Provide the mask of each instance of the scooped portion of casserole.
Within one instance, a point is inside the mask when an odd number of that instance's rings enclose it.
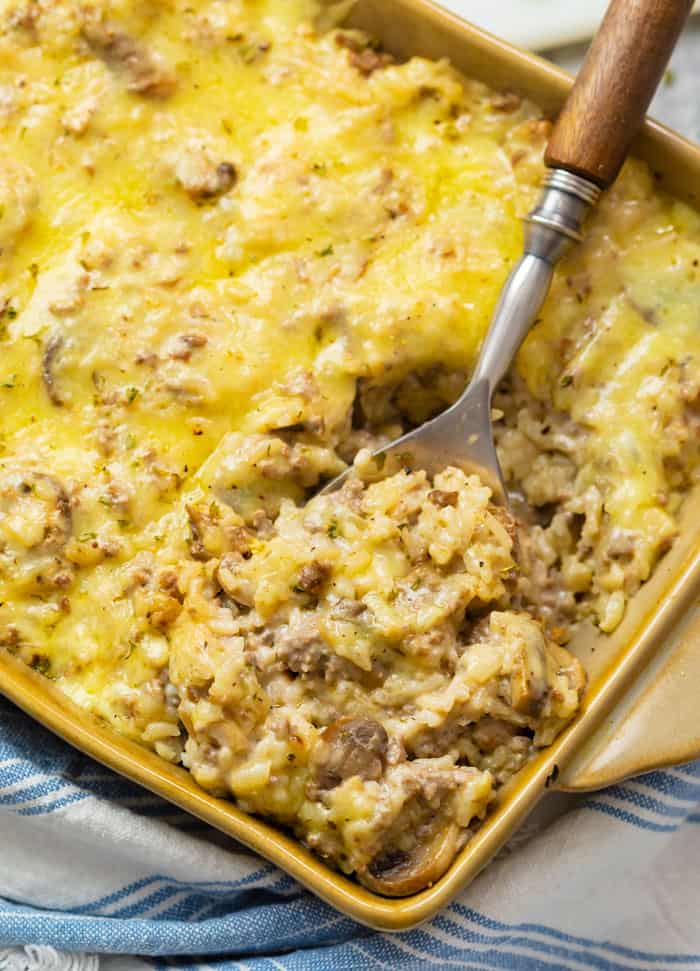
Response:
[[[315,497],[302,507],[283,499],[277,516],[242,519],[210,494],[189,508],[207,522],[207,542],[221,553],[186,571],[182,609],[170,629],[169,691],[187,735],[182,760],[205,788],[234,793],[242,808],[272,816],[292,826],[312,848],[367,884],[388,893],[410,893],[438,877],[483,816],[495,788],[510,777],[538,747],[549,744],[576,711],[586,681],[580,663],[563,648],[549,641],[540,623],[526,613],[507,609],[516,566],[513,554],[515,524],[478,479],[452,467],[429,480],[425,473],[400,473],[367,485],[358,477],[333,494]]]
[[[495,792],[574,715],[584,682],[579,664],[562,645],[580,622],[611,632],[677,532],[677,512],[700,467],[700,216],[657,190],[651,172],[632,160],[591,221],[585,242],[556,273],[552,294],[496,400],[500,461],[525,514],[519,524],[494,507],[484,486],[453,468],[430,481],[420,472],[360,478],[335,496],[311,498],[322,484],[370,449],[445,408],[463,388],[504,278],[521,248],[521,218],[534,203],[549,125],[535,106],[419,57],[398,64],[369,37],[337,25],[349,5],[290,0],[0,0],[0,643],[116,730],[189,767],[200,783],[290,827],[325,857],[383,892],[407,893],[437,878],[483,816]]]

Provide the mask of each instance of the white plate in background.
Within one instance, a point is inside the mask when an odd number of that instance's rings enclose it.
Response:
[[[607,0],[438,0],[442,5],[479,26],[519,46],[540,50],[586,39],[592,35],[600,21],[608,4]]]

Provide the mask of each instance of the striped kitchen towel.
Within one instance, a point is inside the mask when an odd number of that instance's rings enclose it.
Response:
[[[700,968],[700,763],[653,773],[588,797],[551,795],[501,855],[446,911],[418,930],[394,935],[376,934],[342,916],[301,889],[293,880],[206,826],[92,762],[44,731],[7,702],[0,703],[0,971],[145,971],[149,969],[271,971],[450,968],[465,971],[551,971],[555,969],[614,971],[688,971]]]

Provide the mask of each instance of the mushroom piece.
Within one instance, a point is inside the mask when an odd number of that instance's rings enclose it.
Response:
[[[549,653],[555,663],[558,667],[558,673],[565,676],[572,690],[574,690],[580,700],[584,693],[586,686],[586,673],[585,669],[579,660],[565,648],[553,643],[549,643]]]
[[[298,588],[304,592],[315,596],[319,596],[330,576],[332,571],[330,565],[316,560],[314,560],[302,566],[297,583]]]
[[[72,532],[72,510],[71,501],[62,483],[52,475],[31,471],[8,473],[0,482],[0,516],[7,534],[12,536],[16,544],[26,549],[39,549],[49,552],[57,552],[64,547]]]
[[[370,863],[358,871],[357,875],[361,883],[369,889],[387,896],[397,897],[411,895],[436,882],[445,872],[452,862],[459,846],[460,827],[455,823],[449,822],[436,826],[429,839],[417,842],[413,852],[386,848],[376,855]]]
[[[435,505],[442,508],[449,506],[456,506],[458,502],[458,493],[455,491],[448,491],[437,489],[433,489],[428,495],[428,499]]]
[[[185,177],[179,180],[188,193],[196,200],[214,199],[228,192],[236,183],[238,177],[236,168],[233,163],[224,161],[213,167],[199,179],[189,180]]]
[[[43,545],[47,549],[60,549],[65,545],[72,533],[72,503],[62,483],[54,477],[46,474],[36,473],[36,479],[40,481],[44,487],[41,491],[53,493],[53,509],[49,515]]]
[[[246,608],[252,608],[255,604],[255,596],[256,588],[254,582],[239,568],[243,560],[241,553],[225,553],[221,558],[215,577],[223,589],[237,605]],[[199,557],[200,558],[207,553],[205,547]]]
[[[44,347],[41,360],[41,378],[49,398],[52,404],[57,407],[61,407],[66,403],[59,390],[55,374],[55,367],[56,359],[64,343],[63,337],[58,334],[54,334],[47,342]]]
[[[219,159],[203,138],[192,137],[180,145],[170,156],[170,162],[176,181],[195,202],[203,202],[207,200],[214,200],[228,192],[234,187],[238,179],[237,169],[232,162]]]
[[[545,642],[539,630],[535,630],[535,636],[526,636],[521,643],[513,660],[510,676],[510,698],[513,709],[520,714],[528,716],[535,716],[539,714],[546,700],[549,688],[546,663]]]
[[[127,79],[127,88],[130,92],[157,98],[166,98],[174,92],[177,83],[175,75],[163,62],[159,55],[141,46],[135,39],[112,24],[99,22],[90,22],[83,27],[83,35],[93,51],[110,67],[124,72]]]
[[[316,786],[321,790],[333,789],[346,779],[356,775],[369,781],[381,778],[385,767],[389,740],[385,728],[373,719],[358,717],[343,717],[330,724],[324,731],[313,755],[312,762]]]
[[[66,589],[73,581],[75,573],[65,558],[65,549],[73,529],[71,501],[62,483],[51,475],[27,470],[7,470],[0,475],[0,558],[11,570],[13,582],[18,589],[34,591],[52,589]]]

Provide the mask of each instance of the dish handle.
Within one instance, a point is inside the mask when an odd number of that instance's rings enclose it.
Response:
[[[587,741],[557,779],[556,788],[567,791],[596,790],[612,784],[639,773],[700,758],[700,601],[686,613],[669,635],[660,651],[593,735]]]

